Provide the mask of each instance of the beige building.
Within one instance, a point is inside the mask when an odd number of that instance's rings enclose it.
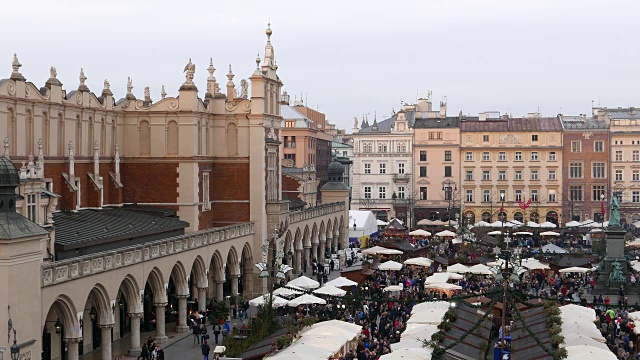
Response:
[[[559,118],[541,118],[535,113],[526,118],[514,118],[504,117],[493,119],[482,113],[478,121],[461,121],[460,128],[461,142],[460,146],[461,196],[464,216],[471,214],[474,221],[484,220],[489,222],[501,219],[499,212],[503,203],[506,220],[532,221],[539,222],[549,221],[557,223],[561,217],[562,201],[562,127]],[[533,200],[527,210],[520,209],[519,202],[526,203],[529,199]]]
[[[130,335],[132,355],[140,352],[140,329],[155,330],[154,337],[161,343],[167,340],[167,328],[180,332],[187,331],[188,303],[202,311],[209,300],[222,301],[225,296],[250,298],[266,291],[266,279],[260,278],[255,263],[264,262],[270,249],[283,256],[282,262],[293,267],[293,273],[300,274],[303,260],[324,259],[326,248],[334,251],[347,245],[348,195],[340,176],[320,191],[326,192],[324,204],[290,212],[289,202],[282,199],[281,138],[280,82],[269,28],[264,59],[256,59],[256,70],[236,88],[231,67],[227,75],[226,95],[214,77],[215,66],[209,63],[207,79],[196,79],[196,65],[189,61],[184,69],[186,79],[173,97],[162,91],[162,99],[152,100],[147,89],[139,100],[133,92],[133,81],[129,79],[125,98],[115,98],[107,80],[98,96],[85,85],[86,75],[81,69],[77,89],[66,91],[52,66],[50,76],[42,88],[26,80],[17,57],[13,59],[11,76],[0,81],[0,138],[5,139],[0,165],[0,286],[5,289],[0,296],[0,316],[0,324],[13,323],[22,359],[78,359],[79,354],[97,351],[104,360],[113,360],[111,341]],[[9,341],[0,340],[0,359],[13,343],[13,335]],[[207,92],[201,97],[196,85],[201,80]]]
[[[634,107],[624,108],[605,108],[593,108],[594,119],[608,122],[610,126],[610,137],[609,142],[610,146],[609,171],[610,191],[606,191],[606,199],[610,198],[612,192],[618,192],[621,208],[621,221],[628,223],[640,221],[640,111]]]

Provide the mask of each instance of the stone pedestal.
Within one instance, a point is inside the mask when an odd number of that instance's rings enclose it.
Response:
[[[620,283],[612,283],[607,285],[608,280],[612,270],[612,263],[617,261],[622,267],[623,271],[627,276],[627,264],[624,253],[625,240],[624,239],[626,232],[620,227],[609,227],[606,231],[606,255],[603,263],[604,267],[602,269],[594,290],[594,294],[611,295],[617,295],[620,287]],[[633,292],[637,292],[637,287],[629,287],[627,282],[626,290],[627,288],[627,293]]]

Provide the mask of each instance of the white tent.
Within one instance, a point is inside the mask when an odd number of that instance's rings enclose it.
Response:
[[[579,267],[568,267],[570,268],[560,269],[559,272],[562,273],[582,273],[591,272],[591,269]]]
[[[570,221],[565,224],[565,227],[578,227],[582,225],[580,222],[576,221]]]
[[[465,273],[469,272],[469,267],[459,263],[452,265],[447,267],[446,272],[451,273]]]
[[[416,230],[409,232],[409,235],[414,236],[431,236],[431,233],[427,231],[421,229],[417,229],[419,230]]]
[[[378,270],[385,271],[389,271],[389,270],[393,271],[397,271],[402,269],[403,265],[400,263],[393,261],[388,261],[384,263],[383,263],[378,266]]]
[[[510,221],[509,222],[517,226],[525,225],[524,224],[524,223],[518,220],[515,219]]]
[[[358,238],[364,236],[368,236],[378,231],[378,224],[375,217],[371,211],[349,210],[349,238]],[[354,222],[356,226],[354,231]]]
[[[444,230],[437,233],[434,235],[441,237],[453,237],[457,235],[453,232],[448,230]]]
[[[543,236],[559,236],[560,234],[560,233],[552,231],[544,231],[546,232],[541,232],[540,235]]]
[[[401,291],[405,288],[404,287],[401,282],[401,284],[396,285],[392,285],[388,286],[383,289],[383,292],[390,292]]]
[[[500,235],[503,233],[499,230],[493,230],[495,231],[488,232],[487,235],[495,236],[496,235]]]
[[[586,318],[593,322],[596,318],[596,313],[594,309],[581,306],[573,304],[569,304],[559,307],[562,316],[572,317],[576,316]]]
[[[320,285],[318,282],[312,279],[305,276],[301,276],[287,283],[287,286],[291,286],[291,285],[299,287],[305,289],[314,289],[319,287]]]
[[[568,252],[564,249],[554,244],[548,244],[542,247],[542,252],[545,253],[556,253],[563,254]]]
[[[377,218],[376,222],[378,226],[384,226],[388,225],[388,223],[382,220],[378,219]]]
[[[473,274],[484,275],[492,275],[493,273],[488,266],[487,266],[483,264],[477,264],[475,265],[474,265],[469,268],[469,272]]]
[[[585,346],[570,346],[566,347],[567,352],[567,356],[566,360],[582,360],[587,359],[610,360],[616,360],[617,358],[609,349],[605,350],[599,347]]]
[[[455,273],[439,272],[441,273],[435,273],[425,279],[425,284],[430,284],[437,283],[446,282],[450,280],[458,280],[464,278],[462,275]]]
[[[521,232],[516,232],[515,235],[529,235],[529,236],[533,235],[533,233],[525,231],[519,231]]]
[[[288,285],[285,287],[281,287],[273,291],[274,295],[288,297],[301,294],[304,293],[305,290],[297,286],[292,285]]]
[[[542,270],[549,269],[551,268],[547,265],[534,258],[528,258],[522,260],[522,266],[523,266],[530,270]]]
[[[431,266],[432,262],[430,259],[423,257],[415,257],[417,258],[412,258],[404,261],[405,266],[406,265],[415,265],[420,266],[427,267]]]
[[[532,221],[528,221],[530,222],[527,222],[527,227],[535,228],[539,228],[541,226],[537,223]]]
[[[424,226],[428,226],[432,225],[432,221],[428,219],[422,219],[417,222],[417,225]]]
[[[442,226],[447,224],[447,222],[444,222],[438,219],[433,221],[432,220],[432,225],[438,226]]]
[[[431,348],[424,347],[426,348],[403,348],[393,351],[390,353],[380,356],[379,360],[403,360],[407,359],[424,360],[431,360],[432,356],[432,352]]]
[[[267,294],[262,295],[249,301],[250,306],[256,306],[265,305],[269,303],[269,300],[270,296],[267,292]],[[276,307],[280,307],[285,305],[289,302],[288,301],[277,296],[274,296],[273,301],[273,306]]]
[[[349,278],[341,277],[336,278],[336,279],[329,281],[324,285],[328,286],[341,287],[348,286],[357,286],[358,284],[357,282],[347,279]]]
[[[589,346],[603,349],[609,351],[609,349],[606,344],[597,341],[590,337],[584,335],[578,334],[564,334],[565,340],[564,347],[579,346]]]
[[[322,287],[313,291],[313,293],[321,295],[339,296],[340,297],[344,296],[347,292],[337,287],[329,285],[326,285]]]
[[[300,334],[300,338],[290,346],[264,359],[281,360],[325,360],[337,352],[346,344],[354,339],[361,332],[361,327],[357,325],[335,320],[331,320],[312,325],[310,329],[304,331]]]
[[[378,254],[389,255],[399,255],[403,254],[403,252],[399,250],[395,249],[384,249],[386,250],[381,250],[378,252],[377,252]]]
[[[310,294],[304,294],[289,301],[287,305],[294,307],[305,304],[326,304],[325,300]]]
[[[453,284],[447,283],[435,283],[433,284],[429,284],[425,285],[425,289],[430,289],[449,290],[461,290],[462,288],[461,286]]]
[[[556,228],[557,226],[556,224],[547,221],[541,224],[540,225],[541,228]]]
[[[492,223],[491,222],[490,226],[495,228],[506,227],[512,227],[513,225],[508,222],[504,222],[504,223],[501,221],[496,221]]]
[[[487,222],[483,221],[481,221],[477,222],[474,226],[479,227],[491,227],[491,224]]]
[[[375,247],[368,248],[362,251],[363,254],[372,255],[378,254],[381,251],[390,250],[390,249],[379,246],[373,246]]]

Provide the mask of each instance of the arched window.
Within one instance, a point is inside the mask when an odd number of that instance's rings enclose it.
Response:
[[[238,155],[237,144],[237,126],[233,123],[231,123],[227,125],[226,133],[227,145],[227,155],[230,156],[236,156]]]
[[[548,211],[546,215],[546,221],[549,222],[556,224],[557,224],[558,218],[558,213],[555,211]]]
[[[26,112],[26,135],[25,154],[28,155],[29,153],[33,153],[34,135],[34,118],[32,113],[30,109],[27,109]]]
[[[149,156],[151,148],[150,131],[150,125],[148,121],[144,120],[139,123],[139,156]]]
[[[167,155],[178,155],[179,146],[178,139],[178,125],[176,121],[170,121],[167,126]]]
[[[517,221],[523,222],[523,216],[524,216],[522,212],[516,212],[514,215],[514,220],[519,220]]]
[[[11,155],[16,155],[17,143],[16,145],[17,139],[17,130],[16,117],[15,112],[13,108],[9,108],[8,119],[8,123],[7,136],[9,139],[9,151]]]
[[[42,132],[43,154],[45,156],[49,155],[49,146],[50,140],[49,142],[50,132],[50,120],[49,116],[47,112],[43,112],[42,116],[43,122]]]
[[[196,123],[198,129],[197,134],[198,137],[197,142],[197,150],[196,155],[202,155],[202,125],[199,120]]]
[[[95,125],[93,117],[89,117],[89,126],[88,133],[89,131],[88,138],[87,150],[86,154],[93,156],[93,149],[95,140],[95,136],[94,132],[95,130]]]
[[[102,123],[100,129],[100,155],[105,157],[106,153],[107,144],[106,133],[107,133],[106,126],[106,119],[104,116],[102,119]]]
[[[539,222],[539,217],[538,213],[534,211],[530,215],[530,221],[537,223]]]
[[[64,156],[65,154],[65,122],[64,117],[62,113],[58,113],[57,134],[57,155],[60,156]]]
[[[491,213],[489,212],[483,212],[482,216],[482,220],[486,222],[488,222],[490,223],[492,219],[491,218]]]
[[[76,118],[76,140],[74,146],[75,144],[74,150],[75,148],[75,155],[81,155],[82,153],[82,123],[80,116],[81,115],[77,115]]]

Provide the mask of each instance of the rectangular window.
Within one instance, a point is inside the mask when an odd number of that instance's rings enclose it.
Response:
[[[515,192],[515,201],[522,201],[522,190],[520,189],[516,189]]]
[[[420,151],[419,153],[419,157],[420,161],[427,161],[427,151]]]
[[[594,144],[594,152],[604,152],[604,143],[601,141],[595,141]]]
[[[438,132],[437,135],[437,139],[442,139],[443,137],[443,132]]]
[[[450,166],[445,166],[444,170],[445,170],[444,178],[445,177],[452,177],[452,167]]]
[[[486,180],[490,180],[490,171],[486,170],[484,170],[483,173],[483,178],[481,179]]]
[[[499,173],[499,180],[506,180],[506,171],[504,170],[500,170]]]
[[[490,194],[490,190],[486,189],[484,190],[483,191],[483,202],[490,202],[491,200]]]
[[[450,187],[445,187],[444,197],[445,198],[443,199],[447,201],[452,200],[453,189]]]
[[[538,178],[539,173],[538,170],[532,170],[531,173],[531,180],[539,180],[539,176]]]
[[[429,132],[429,138],[430,140],[435,138],[435,133],[433,132]]]
[[[581,186],[570,186],[570,201],[583,201],[583,187]]]
[[[551,191],[550,193],[549,191],[548,198],[548,202],[556,202],[556,196],[555,192]]]
[[[497,160],[502,161],[506,161],[506,152],[501,151],[500,153],[499,151],[499,159]]]
[[[548,175],[548,180],[556,180],[556,171],[554,170],[549,170]]]
[[[472,170],[468,170],[466,171],[465,180],[470,181],[474,180],[473,179],[473,172]]]
[[[381,199],[385,199],[386,197],[386,187],[384,186],[380,186],[379,189],[379,198]]]
[[[397,195],[399,199],[405,199],[405,187],[403,186],[399,186],[398,189],[398,193]]]
[[[539,195],[538,190],[534,190],[536,189],[532,190],[531,191],[531,198],[532,202],[538,202],[539,200]]]
[[[446,152],[445,150],[444,157],[444,161],[452,161],[452,152],[448,150]]]
[[[483,135],[483,142],[489,142],[489,135]]]
[[[209,172],[204,172],[206,173],[203,173],[202,183],[203,199],[203,210],[210,210],[211,208],[210,195],[210,190],[209,192],[210,186],[210,176]]]
[[[427,200],[427,187],[420,187],[420,199],[423,200]]]
[[[620,150],[616,150],[615,153],[615,161],[619,161],[617,162],[623,161],[623,152]]]
[[[535,134],[533,135],[532,136],[532,142],[537,142],[538,140],[538,136],[539,135]]]
[[[515,161],[522,161],[522,152],[518,151],[516,152],[515,153]]]
[[[601,179],[606,177],[605,170],[605,163],[593,163],[592,166],[592,178],[597,178]]]
[[[284,154],[284,159],[293,160],[295,163],[296,155],[297,154]]]
[[[386,164],[384,163],[380,163],[379,166],[379,173],[382,174],[386,174]]]
[[[370,199],[372,198],[372,194],[371,187],[369,186],[365,186],[364,189],[364,198],[366,199]]]
[[[640,150],[633,150],[632,155],[632,161],[635,162],[639,162],[640,160]]]
[[[520,170],[516,170],[515,173],[515,180],[522,180],[522,171]]]
[[[379,143],[381,144],[378,144],[378,152],[381,153],[386,153],[387,151],[387,145],[383,143]]]
[[[596,185],[592,186],[592,201],[601,201],[601,196],[605,194],[605,186],[603,185]]]
[[[499,196],[498,200],[501,201],[507,201],[506,192],[506,190],[504,189],[500,189],[499,192]]]
[[[427,177],[427,167],[425,166],[420,166],[419,170],[420,176],[421,177]]]
[[[551,151],[550,153],[549,151],[549,158],[548,156],[549,161],[556,161],[556,153],[555,151]]]
[[[295,126],[295,121],[285,121],[285,127],[290,128],[296,127]]]
[[[572,141],[571,144],[571,152],[576,153],[580,153],[581,151],[581,141]]]
[[[367,174],[371,174],[371,164],[369,163],[365,163],[364,166],[364,173]]]
[[[539,156],[538,152],[532,152],[531,155],[531,161],[539,161]]]
[[[398,174],[403,174],[401,175],[405,174],[405,164],[403,163],[399,163],[398,166]]]
[[[640,203],[640,191],[633,191],[632,194],[632,202],[635,203]]]
[[[615,181],[623,181],[623,170],[621,169],[616,169],[615,172]]]
[[[473,190],[469,189],[467,189],[466,192],[466,202],[473,202]]]
[[[488,152],[483,152],[482,159],[484,161],[490,161],[490,153]]]
[[[27,218],[33,222],[37,222],[37,212],[36,195],[34,194],[28,194],[27,197]]]
[[[569,165],[570,169],[569,176],[571,178],[581,178],[583,177],[582,172],[582,163],[570,163]]]
[[[632,181],[640,181],[640,170],[633,170],[632,175]]]
[[[473,153],[471,152],[466,152],[465,157],[465,161],[473,161]]]

